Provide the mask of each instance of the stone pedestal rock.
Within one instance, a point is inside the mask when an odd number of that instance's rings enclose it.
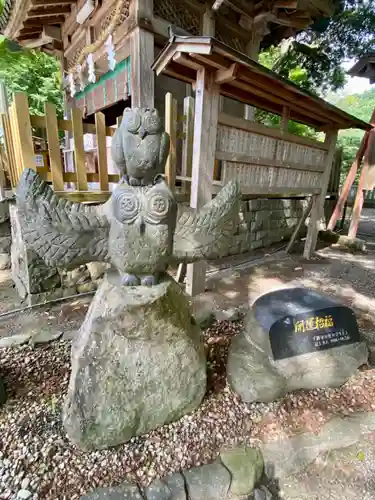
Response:
[[[245,402],[270,402],[293,390],[332,387],[338,387],[344,384],[368,358],[367,346],[360,338],[354,313],[348,308],[330,298],[311,290],[300,288],[279,290],[260,297],[253,305],[246,317],[244,331],[233,339],[229,351],[227,373],[229,383]]]
[[[117,445],[165,424],[171,422],[196,409],[202,401],[206,386],[206,367],[203,343],[197,326],[193,326],[187,296],[173,280],[167,280],[154,287],[123,287],[117,274],[109,274],[100,286],[87,314],[86,318],[72,346],[72,370],[69,387],[64,406],[63,420],[66,431],[71,440],[82,448],[87,450],[100,449]]]

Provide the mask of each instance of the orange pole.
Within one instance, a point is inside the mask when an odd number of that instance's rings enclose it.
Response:
[[[370,131],[367,131],[362,139],[360,146],[355,159],[351,167],[346,179],[340,196],[330,220],[326,230],[334,231],[337,221],[341,216],[351,188],[356,176],[357,171],[361,163],[363,157],[367,149]],[[375,128],[375,110],[374,108],[369,122],[371,126]]]
[[[369,133],[370,132],[366,131],[355,159],[351,167],[344,184],[335,208],[330,219],[327,229],[330,231],[334,230],[337,222],[341,216],[345,203],[346,202],[351,188],[356,176],[359,167],[366,150],[368,141]]]
[[[357,233],[361,213],[363,206],[364,201],[363,188],[368,170],[369,170],[369,159],[371,155],[371,151],[375,140],[375,128],[369,132],[367,146],[364,158],[364,165],[361,174],[359,184],[358,183],[357,193],[353,209],[351,223],[349,229],[348,236],[351,238],[355,238]]]

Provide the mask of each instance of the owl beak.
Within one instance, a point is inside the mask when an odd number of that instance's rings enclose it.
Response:
[[[139,130],[139,136],[141,137],[142,141],[147,134],[147,132],[142,126]]]

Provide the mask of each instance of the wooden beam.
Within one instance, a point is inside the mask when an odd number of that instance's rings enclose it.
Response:
[[[210,36],[214,37],[215,35],[215,20],[213,11],[207,6],[206,10],[203,15],[202,24],[202,34],[205,36]]]
[[[287,134],[288,133],[289,115],[289,109],[287,106],[283,106],[283,111],[280,123],[280,129],[283,134]]]
[[[41,8],[30,10],[27,15],[27,19],[41,18],[53,16],[57,16],[70,13],[71,9],[70,5],[68,3],[67,5],[63,5],[54,7],[47,8],[45,9]]]
[[[277,8],[296,9],[298,8],[299,0],[276,0],[275,4],[274,2],[274,7]]]
[[[236,79],[239,68],[239,66],[237,63],[233,63],[228,69],[221,69],[216,71],[215,80],[216,83],[220,85],[224,83],[230,82]]]
[[[234,11],[242,15],[243,16],[252,20],[253,19],[255,14],[255,10],[253,4],[250,2],[245,2],[241,0],[225,0],[225,4],[229,7]]]
[[[155,74],[151,68],[154,58],[154,38],[153,34],[138,27],[131,33],[131,93],[132,107],[154,107],[155,83]]]
[[[43,28],[43,32],[44,36],[48,37],[52,40],[60,41],[61,43],[62,39],[61,28],[54,26],[44,26]]]
[[[304,256],[306,259],[310,259],[315,251],[318,235],[320,222],[324,212],[324,206],[333,163],[336,146],[337,136],[338,135],[337,130],[326,136],[326,141],[328,148],[328,152],[326,157],[325,170],[321,178],[320,183],[321,193],[313,197],[313,204],[311,212],[311,217],[310,221],[304,249]]]
[[[223,84],[221,87],[221,94],[225,96],[242,102],[246,104],[251,104],[251,105],[263,110],[280,115],[282,114],[282,106],[273,104],[268,100],[260,98],[252,95],[250,99],[249,92],[235,87],[231,86],[231,84]],[[319,128],[322,124],[322,121],[318,121],[311,117],[306,118],[306,115],[301,115],[294,111],[291,115],[291,119],[295,120],[302,123],[309,125],[315,128]]]
[[[275,15],[272,15],[271,21],[286,27],[299,28],[303,29],[308,26],[312,23],[312,19],[309,15],[295,14],[289,14],[281,12]]]
[[[58,5],[62,5],[69,4],[67,5],[75,4],[77,0],[31,0],[31,5],[34,7],[45,7]]]
[[[28,48],[31,49],[38,48],[49,44],[53,41],[52,40],[50,37],[46,37],[42,34],[39,38],[38,36],[35,40],[26,41],[23,45]]]
[[[226,0],[215,0],[212,6],[212,10],[217,11],[226,3]]]
[[[34,34],[41,32],[39,28],[35,28],[31,27],[32,28],[24,28],[20,30],[19,35],[20,36]],[[16,37],[17,39],[19,38],[17,37]]]
[[[222,113],[219,117],[219,124],[253,133],[258,134],[307,146],[311,148],[318,148],[327,151],[327,145],[323,142],[287,133],[283,133],[279,130],[277,128],[267,127],[261,124],[255,122],[251,122],[247,120]]]
[[[98,162],[98,166],[100,183],[100,187],[101,191],[108,191],[109,187],[108,182],[108,176],[107,153],[106,136],[105,115],[101,112],[97,112],[95,115],[95,121],[97,141]]]
[[[59,144],[58,125],[55,105],[47,102],[45,104],[45,115],[50,162],[51,171],[53,187],[54,191],[64,191],[63,166],[61,159],[61,153]]]
[[[29,18],[24,21],[23,26],[23,27],[27,28],[30,27],[39,27],[42,29],[43,25],[56,24],[60,24],[64,23],[65,19],[65,17],[60,15],[60,16],[56,15],[54,16],[44,17],[43,19],[37,18]]]
[[[287,247],[286,249],[286,253],[290,252],[297,237],[300,231],[302,226],[305,222],[307,218],[311,211],[313,204],[313,198],[312,196],[309,200],[308,204],[301,217],[297,225],[294,230]]]
[[[74,144],[74,154],[76,177],[76,185],[79,191],[88,191],[87,177],[85,165],[85,156],[83,134],[82,111],[78,108],[72,108],[71,112],[72,118],[72,125]]]
[[[249,31],[244,29],[238,24],[236,24],[224,16],[220,14],[216,14],[216,20],[220,26],[220,30],[229,33],[243,40],[248,40],[250,35]]]
[[[199,63],[192,59],[187,55],[180,52],[176,52],[172,58],[173,61],[179,64],[181,64],[185,67],[188,67],[197,71],[202,68],[202,64]]]
[[[217,69],[228,69],[228,63],[226,58],[218,54],[209,54],[211,55],[195,53],[190,53],[189,55],[190,57],[199,61],[205,64],[206,66],[210,66]]]
[[[39,39],[41,32],[42,31],[38,31],[31,34],[27,34],[18,36],[17,39],[20,43],[21,42],[29,40],[34,40]]]
[[[177,140],[177,100],[173,98],[172,93],[167,93],[165,97],[165,132],[169,135],[170,139],[170,149],[165,168],[165,172],[166,182],[170,190],[173,192],[175,191],[176,173],[176,164],[177,156],[176,152]]]
[[[16,127],[16,132],[18,135],[19,141],[21,145],[20,150],[20,157],[21,163],[19,166],[21,172],[27,168],[31,168],[35,170],[35,163],[34,148],[32,136],[32,131],[29,112],[28,99],[25,93],[15,92],[13,100],[14,112],[14,118]]]
[[[199,209],[212,199],[212,188],[215,158],[216,141],[219,109],[220,86],[215,83],[215,73],[206,69],[200,69],[197,74],[195,108],[193,151],[192,178],[190,206],[194,208]],[[205,262],[201,262],[194,264],[189,264],[187,270],[187,291],[191,296],[205,291],[205,273],[206,267]]]

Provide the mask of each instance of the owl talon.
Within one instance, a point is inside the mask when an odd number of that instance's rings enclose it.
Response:
[[[128,274],[124,274],[121,278],[121,284],[124,286],[138,286],[140,283],[140,281],[138,277],[134,275]]]
[[[141,285],[150,287],[155,286],[158,284],[159,280],[159,276],[153,275],[148,275],[150,276],[146,276],[142,277],[141,281]]]

